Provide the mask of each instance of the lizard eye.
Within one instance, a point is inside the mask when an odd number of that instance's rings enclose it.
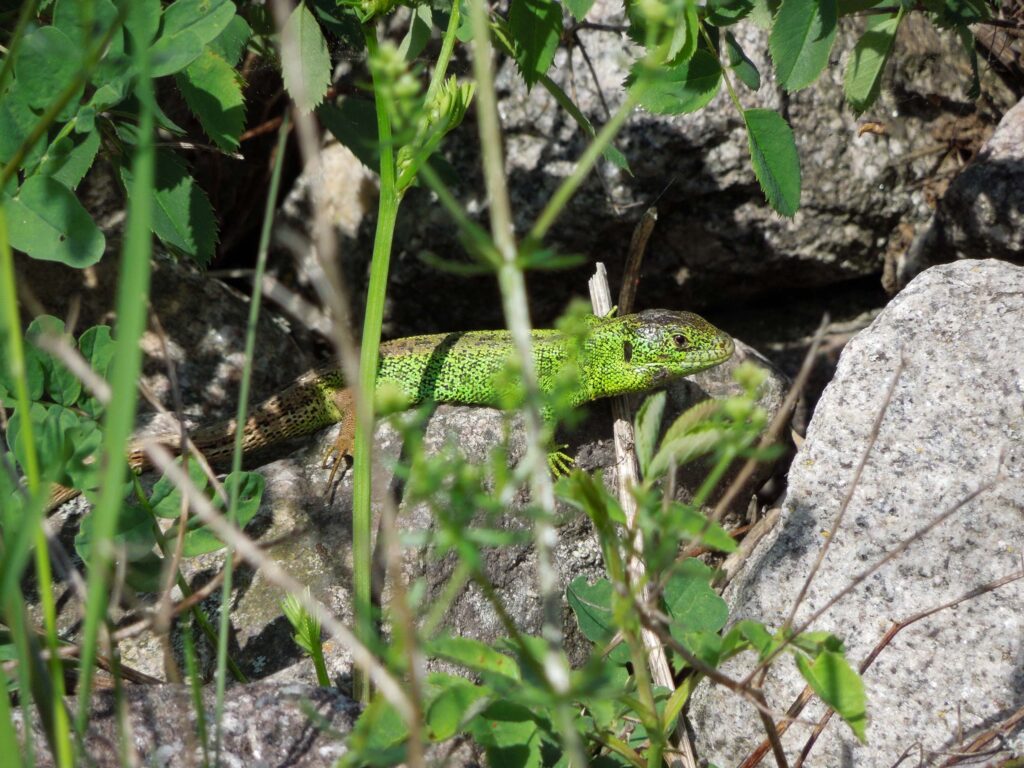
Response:
[[[682,350],[686,350],[689,346],[689,340],[682,334],[677,334],[673,336],[673,341],[677,349]]]

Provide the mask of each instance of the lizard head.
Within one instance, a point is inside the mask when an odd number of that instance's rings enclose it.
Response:
[[[601,377],[608,389],[600,395],[610,395],[649,389],[675,378],[692,374],[720,364],[730,358],[734,350],[734,342],[730,336],[694,313],[661,310],[648,310],[604,321],[595,329],[589,343],[591,360],[596,359],[594,353],[603,360]]]

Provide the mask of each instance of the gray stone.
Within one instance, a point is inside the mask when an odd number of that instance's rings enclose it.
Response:
[[[228,687],[224,702],[220,764],[229,768],[270,768],[277,765],[292,768],[315,768],[333,766],[346,750],[344,742],[360,711],[357,704],[335,690],[298,684],[278,685],[264,684]],[[191,692],[186,685],[129,685],[123,688],[131,747],[142,765],[166,768],[206,764]],[[98,768],[115,768],[124,764],[121,759],[117,710],[112,690],[93,695],[90,723],[83,745]],[[32,723],[36,749],[35,764],[41,768],[55,765],[37,721]],[[205,726],[212,743],[215,708],[214,691],[210,687],[203,692]],[[15,725],[22,730],[21,711],[14,712]]]
[[[336,429],[329,429],[309,438],[298,452],[257,469],[267,479],[262,508],[249,529],[268,553],[344,621],[351,621],[351,475],[345,472],[333,492],[328,494],[328,473],[320,458],[333,447]],[[243,565],[236,574],[237,585],[231,608],[233,656],[252,677],[315,682],[313,666],[295,647],[280,607],[281,590]],[[425,425],[424,446],[433,455],[450,449],[476,463],[484,462],[510,429],[510,462],[518,462],[523,450],[522,426],[495,409],[440,405]],[[485,549],[484,567],[513,620],[524,632],[539,632],[542,611],[536,585],[536,557],[531,544]],[[750,359],[768,368],[770,374],[760,403],[773,415],[781,406],[787,382],[753,351],[741,344],[734,360],[671,386],[666,421],[699,400],[739,393],[731,373],[741,360]],[[598,542],[585,515],[562,509],[555,557],[562,587],[581,574],[593,578],[604,574]],[[591,418],[567,436],[582,468],[603,471],[610,486],[614,481],[614,457],[605,402],[590,405]],[[444,626],[453,633],[490,642],[507,634],[477,588],[472,585],[456,594],[445,616]],[[408,581],[423,583],[427,604],[439,597],[455,567],[454,557],[439,558],[431,548],[407,547],[402,568]],[[382,461],[374,483],[379,497],[384,488],[401,500],[405,489],[393,479],[391,467],[403,450],[398,432],[389,425],[381,426],[375,442]],[[122,643],[124,662],[147,674],[162,676],[162,648],[154,637],[147,635]],[[502,511],[489,520],[479,515],[473,522],[507,530],[528,530],[529,522],[522,513],[527,498],[521,493],[503,502]],[[398,524],[405,535],[437,533],[437,522],[426,506],[401,503]],[[348,650],[329,640],[326,650],[327,669],[333,680],[346,681],[352,671]],[[185,561],[186,577],[197,585],[206,581],[218,567],[219,556],[210,555]],[[590,647],[577,631],[574,619],[566,606],[563,623],[571,658],[581,662]],[[773,468],[765,467],[739,495],[735,511],[740,515]],[[678,494],[685,498],[702,479],[699,473],[679,471]],[[218,612],[218,601],[213,597],[204,604],[213,616]]]
[[[789,490],[779,525],[758,547],[727,593],[733,621],[751,617],[777,628],[785,619],[834,520],[901,358],[905,364],[863,475],[821,569],[797,615],[798,624],[898,544],[911,538],[911,548],[877,571],[814,623],[813,628],[835,632],[845,641],[851,663],[856,667],[894,622],[939,605],[1020,569],[1024,522],[1024,269],[996,261],[962,261],[928,270],[912,282],[844,351],[835,377],[822,396],[803,445],[790,468]],[[834,717],[811,752],[809,765],[892,766],[909,745],[920,746],[927,763],[1003,720],[1024,704],[1024,584],[1017,581],[924,619],[900,632],[864,675],[868,701],[868,744],[860,745],[846,726]],[[754,709],[734,696],[704,683],[696,696],[690,713],[701,757],[720,765],[736,765],[764,736]],[[804,685],[789,657],[774,664],[764,687],[772,712],[783,713]],[[996,476],[1001,454],[1003,479],[924,536],[919,530]],[[782,739],[792,760],[808,738],[809,727],[797,722]],[[728,663],[725,672],[741,678],[755,661],[743,656]],[[815,721],[822,708],[807,707],[801,718]]]
[[[1024,262],[1024,100],[1007,113],[978,155],[953,181],[939,202],[935,213],[928,225],[916,238],[897,266],[899,285],[904,285],[917,274],[933,264],[954,259],[997,258]]]
[[[969,68],[958,41],[915,15],[904,20],[878,103],[858,118],[843,101],[842,82],[846,60],[862,29],[862,20],[843,19],[830,66],[816,84],[786,95],[774,80],[765,31],[747,20],[730,28],[761,72],[762,85],[755,94],[738,84],[743,106],[779,110],[792,124],[802,163],[803,207],[792,220],[778,216],[767,205],[751,170],[743,121],[723,90],[703,111],[669,118],[636,111],[615,141],[630,163],[632,176],[603,163],[585,182],[550,231],[544,245],[606,262],[614,280],[622,269],[634,223],[649,204],[660,209],[638,295],[645,306],[670,308],[724,306],[753,295],[779,294],[881,274],[886,249],[906,249],[906,229],[930,217],[930,189],[922,184],[955,162],[954,157],[935,169],[950,136],[963,137],[965,125],[993,125],[968,96]],[[459,281],[467,290],[452,291],[452,277],[420,261],[425,250],[455,260],[466,258],[450,217],[426,188],[409,191],[399,214],[388,294],[388,331],[395,335],[463,327],[493,327],[501,323],[497,290],[491,275]],[[527,92],[511,60],[502,60],[497,77],[508,181],[518,233],[523,236],[559,184],[571,173],[587,142],[581,129],[539,84]],[[623,98],[622,85],[638,50],[623,33],[583,27],[576,32],[582,44],[558,50],[551,76],[596,125],[606,122],[605,100],[613,111]],[[470,119],[444,143],[444,154],[455,169],[450,186],[471,216],[486,221],[487,209],[475,123]],[[542,272],[530,277],[531,306],[542,323],[555,317],[591,270],[585,265],[555,281]],[[346,263],[369,258],[373,228],[346,223],[341,234]],[[590,22],[622,24],[622,4],[599,0],[587,15]],[[983,83],[995,104],[1008,109],[1014,97],[993,77]],[[857,131],[865,121],[882,124],[884,134]],[[352,188],[348,175],[338,175],[339,195]],[[593,64],[596,80],[584,60],[582,45]],[[363,284],[365,267],[351,272]],[[975,147],[988,135],[979,132]]]

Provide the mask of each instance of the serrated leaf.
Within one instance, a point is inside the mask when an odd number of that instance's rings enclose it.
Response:
[[[39,259],[61,262],[69,266],[80,268],[92,265],[102,257],[105,247],[105,237],[73,193],[61,183],[51,178],[37,175],[26,180],[15,197],[6,201],[10,242],[13,247]]]
[[[705,20],[714,26],[723,27],[736,23],[750,14],[754,7],[754,0],[708,0],[705,6]]]
[[[299,109],[304,112],[311,111],[321,103],[330,83],[331,72],[329,51],[321,30],[314,17],[304,3],[300,3],[291,14],[282,31],[282,73],[285,85]]]
[[[801,674],[818,696],[841,716],[861,743],[866,743],[866,699],[862,679],[850,665],[842,654],[830,651],[822,651],[813,662],[802,655],[797,655],[796,660]]]
[[[85,133],[77,133],[57,139],[45,152],[36,171],[37,175],[48,176],[57,180],[73,192],[91,167],[100,146],[100,134],[96,130]]]
[[[748,132],[748,143],[755,175],[770,205],[779,213],[785,216],[793,216],[799,207],[801,188],[799,159],[792,130],[786,121],[774,111],[762,109],[748,109],[743,112]]]
[[[783,0],[769,36],[769,48],[780,83],[786,90],[796,91],[814,82],[827,65],[837,29],[837,15],[836,0]]]
[[[756,66],[742,49],[732,32],[727,32],[725,38],[729,67],[745,85],[753,91],[757,91],[760,86],[760,75]]]
[[[844,91],[847,101],[858,114],[865,111],[877,98],[880,91],[882,74],[891,51],[902,15],[902,11],[894,16],[869,16],[866,30],[853,49],[844,76]]]
[[[237,149],[245,118],[244,103],[239,76],[225,60],[208,48],[201,56],[175,77],[176,81],[186,102],[199,121],[207,135],[224,151],[233,151]]]
[[[235,15],[224,29],[209,45],[209,49],[223,58],[232,67],[236,67],[252,34],[252,30],[247,21],[241,15]]]
[[[552,62],[563,31],[561,6],[553,0],[511,0],[508,21],[508,29],[513,43],[515,60],[526,84],[529,89],[546,73]]]
[[[205,266],[213,254],[217,239],[217,230],[212,208],[205,193],[189,175],[183,162],[174,153],[158,149],[156,159],[156,186],[154,191],[153,232],[169,247],[192,258],[201,266]],[[121,173],[126,189],[131,187],[131,169],[122,166]]]
[[[461,665],[474,672],[483,674],[496,675],[513,680],[520,680],[520,671],[514,659],[496,650],[491,646],[481,641],[465,637],[447,636],[432,638],[427,644],[427,653]]]
[[[659,434],[667,396],[663,390],[647,397],[636,414],[634,430],[635,436],[635,448],[640,469],[642,476],[646,477],[654,452]]]
[[[721,82],[721,68],[717,59],[708,51],[701,49],[688,61],[675,65],[648,69],[639,64],[634,67],[627,83],[630,91],[643,107],[652,113],[667,115],[690,113],[702,108],[712,99],[717,92]]]
[[[593,5],[594,0],[566,0],[565,5],[574,18],[578,21],[582,21]]]
[[[690,60],[697,49],[699,26],[699,21],[696,4],[691,0],[684,0],[682,12],[677,20],[666,56],[666,61],[677,64]]]
[[[205,46],[216,38],[227,26],[236,13],[235,5],[228,0],[177,0],[163,11],[161,32],[151,51],[152,77],[160,77],[176,73],[186,67],[201,55]]]

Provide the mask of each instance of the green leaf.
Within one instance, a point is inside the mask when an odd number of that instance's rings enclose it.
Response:
[[[40,315],[31,322],[26,332],[26,339],[40,350],[45,377],[45,394],[55,403],[68,407],[75,404],[82,391],[81,381],[61,363],[39,347],[39,340],[42,336],[57,337],[65,336],[64,322],[58,318],[48,315]]]
[[[760,74],[752,60],[747,56],[731,31],[726,33],[725,40],[729,64],[730,68],[746,86],[756,92],[760,86]]]
[[[769,203],[776,211],[785,216],[793,216],[799,206],[801,186],[799,159],[792,130],[786,121],[774,111],[762,109],[748,109],[743,112],[747,127],[749,146],[754,172]]]
[[[666,61],[676,65],[690,60],[697,49],[698,37],[700,27],[696,4],[691,0],[683,0],[682,13],[676,21],[671,40],[666,56]]]
[[[79,351],[97,374],[106,378],[110,362],[113,358],[115,348],[111,333],[111,329],[107,326],[92,326],[80,335],[78,342]],[[80,399],[79,404],[83,411],[95,418],[99,418],[103,411],[103,405],[92,396]]]
[[[72,192],[65,186],[52,178],[37,175],[26,180],[15,197],[6,200],[10,242],[13,247],[26,253],[34,258],[61,262],[69,266],[81,268],[94,264],[102,257],[105,247],[105,237]]]
[[[802,655],[796,657],[797,665],[804,678],[819,697],[839,714],[862,743],[866,743],[866,699],[862,679],[850,665],[842,654],[831,651],[824,651],[812,662]]]
[[[968,25],[956,27],[956,32],[966,55],[970,63],[971,71],[971,79],[967,94],[968,98],[974,100],[978,99],[981,94],[981,90],[977,50],[975,44],[975,38]]]
[[[642,476],[646,477],[653,456],[660,430],[667,395],[663,390],[648,397],[641,406],[635,417],[635,449]]]
[[[827,65],[837,30],[837,13],[836,0],[783,0],[769,38],[769,48],[781,84],[786,90],[795,91],[805,87],[813,82]]]
[[[712,452],[722,439],[722,431],[715,429],[708,429],[701,431],[672,438],[667,434],[654,457],[650,462],[645,479],[658,477],[664,474],[673,466],[679,467]]]
[[[258,512],[265,484],[263,476],[253,472],[243,472],[239,475],[240,483],[236,521],[240,529],[244,528]],[[203,525],[198,518],[191,518],[184,539],[183,555],[187,557],[192,557],[211,552],[217,551],[225,546],[224,542],[215,534]],[[173,542],[176,538],[179,525],[175,524],[166,532],[166,539]],[[225,487],[229,489],[233,474],[224,479]],[[215,506],[224,511],[224,506],[218,497]]]
[[[578,21],[582,21],[593,5],[594,0],[565,0],[566,7],[572,15]]]
[[[707,632],[716,633],[724,626],[728,616],[728,608],[725,602],[709,585],[715,573],[712,569],[694,558],[689,558],[679,565],[666,584],[663,594],[666,609],[672,620],[670,627],[673,635],[678,637],[685,632]]]
[[[680,64],[655,68],[648,68],[639,63],[635,65],[627,82],[630,91],[643,107],[655,114],[672,115],[693,112],[705,106],[717,93],[721,79],[721,67],[716,57],[702,48],[688,61]]]
[[[345,745],[352,751],[342,757],[338,764],[344,768],[370,766],[390,766],[400,764],[405,758],[405,743],[409,736],[407,727],[402,717],[382,695],[376,695],[359,717]]]
[[[167,519],[176,519],[180,516],[182,505],[182,493],[177,487],[166,475],[162,475],[154,485],[150,495],[149,503],[155,515]],[[198,462],[193,460],[187,463],[187,473],[194,486],[201,491],[205,490],[209,482],[207,476]]]
[[[426,645],[426,651],[429,655],[439,657],[455,663],[480,674],[496,675],[513,680],[520,680],[520,671],[514,659],[494,649],[491,645],[467,637],[441,636],[431,639]]]
[[[169,247],[190,257],[201,266],[205,266],[213,255],[217,240],[217,230],[212,208],[205,193],[189,175],[183,161],[170,151],[158,150],[156,156],[156,173],[155,206],[153,212],[153,232]],[[126,188],[130,188],[132,179],[130,167],[122,166],[121,175]]]
[[[613,589],[611,582],[606,579],[599,579],[591,586],[585,576],[579,576],[571,582],[566,591],[567,601],[574,612],[581,632],[592,642],[599,646],[603,646],[611,641],[619,630],[614,619],[611,605]],[[629,648],[623,643],[615,647],[606,657],[610,663],[623,664],[630,662]]]
[[[244,103],[239,76],[225,60],[208,48],[201,56],[175,77],[176,81],[185,100],[207,134],[222,150],[231,151],[237,150],[245,118]]]
[[[716,523],[710,522],[703,514],[689,506],[676,502],[671,502],[669,509],[669,521],[675,533],[683,535],[692,541],[699,537],[702,544],[722,552],[730,553],[736,550],[737,546],[736,541],[730,536],[726,530]]]
[[[735,23],[746,17],[754,8],[754,0],[708,0],[705,6],[705,20],[716,27],[724,27]]]
[[[46,151],[35,174],[52,177],[72,191],[76,188],[93,164],[100,145],[100,132],[94,130],[84,133],[77,133],[57,139]]]
[[[427,709],[425,721],[428,738],[432,741],[443,741],[453,736],[461,730],[466,722],[474,716],[475,711],[489,695],[489,691],[468,681],[450,676],[444,676],[443,689],[430,703]],[[430,679],[433,683],[439,682],[441,676],[432,675]]]
[[[237,66],[252,34],[252,29],[244,18],[239,15],[235,15],[221,33],[207,47],[222,58],[232,67]]]
[[[543,764],[541,751],[542,733],[530,709],[508,701],[501,700],[492,704],[470,722],[469,730],[475,740],[485,748],[489,766],[514,766],[518,768],[540,768]]]
[[[236,13],[235,5],[228,0],[177,0],[163,11],[161,34],[151,49],[152,77],[160,77],[176,73],[186,67],[201,55],[205,46],[216,38],[227,26]]]
[[[159,29],[162,11],[160,0],[134,0],[129,6],[128,14],[125,20],[125,28],[133,40],[135,45],[151,45]]]
[[[563,31],[561,6],[553,0],[511,0],[508,21],[508,28],[513,42],[515,60],[526,84],[529,89],[546,73],[552,62]]]
[[[29,135],[38,119],[28,103],[29,95],[27,89],[16,79],[4,94],[0,95],[0,163],[6,163],[13,157],[23,142]],[[21,168],[31,168],[37,163],[43,152],[46,145],[46,137],[42,136],[25,156]]]
[[[884,16],[878,15],[869,17],[866,30],[855,46],[848,62],[844,78],[844,90],[847,101],[858,114],[864,111],[878,98],[881,85],[881,77],[892,48],[902,16],[902,11],[894,16]]]
[[[299,3],[291,14],[282,31],[282,72],[285,85],[300,110],[307,113],[318,106],[322,101],[331,80],[331,71],[329,51],[321,30],[314,17],[304,3]]]
[[[431,37],[433,20],[431,6],[428,4],[414,6],[408,31],[399,45],[398,52],[402,59],[407,62],[413,62],[422,52]]]
[[[66,34],[54,26],[40,27],[25,36],[14,66],[15,76],[25,90],[29,106],[39,110],[47,108],[67,87],[74,80],[79,68],[79,61],[68,53],[77,47]],[[58,121],[65,121],[73,114],[84,88],[84,83],[76,98],[72,99],[57,117]]]
[[[375,107],[373,101],[352,97],[347,97],[340,100],[337,105],[326,103],[321,105],[316,111],[319,119],[338,141],[351,150],[364,165],[375,172],[379,172],[378,138]]]

